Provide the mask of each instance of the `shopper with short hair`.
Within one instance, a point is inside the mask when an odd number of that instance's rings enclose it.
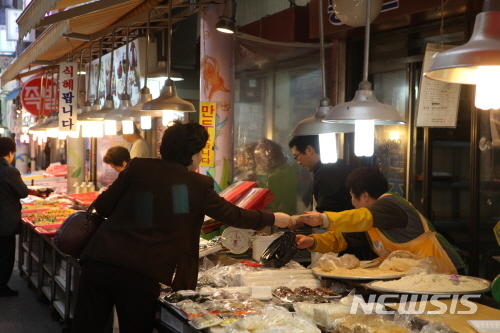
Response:
[[[21,232],[21,206],[20,199],[28,196],[28,188],[22,179],[19,171],[10,165],[15,160],[16,145],[15,141],[8,137],[0,137],[0,297],[11,296],[17,296],[19,291],[10,289],[7,285],[11,277],[13,270],[15,261],[16,235]]]

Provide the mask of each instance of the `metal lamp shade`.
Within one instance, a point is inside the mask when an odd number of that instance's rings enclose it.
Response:
[[[144,103],[141,110],[144,111],[167,111],[190,112],[195,112],[196,110],[193,104],[178,97],[175,87],[172,80],[167,80],[167,81],[163,88],[161,95],[157,98],[148,102]]]
[[[320,100],[320,104],[327,104],[325,105],[320,105],[313,116],[302,120],[296,125],[290,136],[296,136],[315,135],[329,133],[345,133],[354,132],[354,127],[352,124],[334,123],[329,123],[323,122],[323,118],[327,115],[332,108],[329,102],[323,103],[324,100]]]
[[[104,120],[106,114],[111,111],[115,109],[113,99],[111,95],[108,95],[104,103],[103,107],[97,110],[93,111],[92,111],[87,115],[87,119],[90,120],[95,121]]]
[[[152,96],[149,89],[146,87],[141,89],[140,101],[135,105],[130,107],[122,113],[124,117],[131,117],[135,119],[140,119],[140,117],[148,116],[151,117],[161,117],[163,113],[160,111],[144,111],[142,110],[144,103],[148,102],[152,100]]]
[[[219,31],[225,33],[233,34],[236,30],[235,22],[236,2],[233,0],[226,0],[224,6],[222,14],[219,18],[219,20],[214,27]]]
[[[327,116],[322,120],[325,122],[332,122],[354,124],[356,120],[374,120],[374,125],[384,125],[403,124],[405,123],[397,109],[389,105],[381,103],[377,100],[374,92],[371,88],[371,82],[361,82],[359,88],[356,92],[352,101],[338,105],[332,108]]]
[[[168,77],[167,72],[168,74],[168,66],[166,61],[158,61],[158,65],[156,69],[154,71],[148,72],[148,80],[166,80]],[[177,71],[176,70],[170,69],[170,78],[174,81],[180,81],[184,80],[183,76]]]
[[[118,121],[127,120],[135,120],[131,117],[124,117],[123,114],[129,107],[130,109],[130,99],[127,94],[124,94],[124,97],[120,100],[120,104],[119,107],[106,113],[104,120],[114,120]]]
[[[446,51],[440,52],[433,58],[427,71],[424,75],[429,78],[446,82],[464,84],[477,84],[478,79],[477,72],[479,66],[500,66],[500,11],[484,11],[477,15],[472,36],[470,40],[465,44]],[[485,1],[485,6],[488,1]]]
[[[86,121],[90,121],[88,118],[89,113],[90,115],[91,109],[91,104],[88,100],[84,105],[82,111],[82,113],[78,114],[77,119],[78,122]]]

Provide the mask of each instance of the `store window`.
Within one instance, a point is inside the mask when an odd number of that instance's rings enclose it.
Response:
[[[252,180],[257,182],[259,187],[269,188],[276,198],[270,207],[274,210],[294,214],[311,209],[312,191],[312,176],[308,171],[298,166],[291,153],[288,143],[291,138],[289,134],[300,120],[313,116],[322,96],[319,51],[318,45],[273,43],[256,39],[238,39],[236,47],[235,68],[235,90],[234,153],[235,159],[233,176],[235,180]]]

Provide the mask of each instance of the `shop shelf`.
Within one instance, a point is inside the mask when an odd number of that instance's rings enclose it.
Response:
[[[51,287],[49,286],[43,286],[42,289],[43,294],[50,300],[51,298]]]
[[[39,258],[38,253],[32,252],[31,251],[31,255],[34,261],[35,260],[37,262],[39,262]]]
[[[37,288],[38,288],[38,274],[32,274],[34,275],[30,276],[30,280],[33,285]]]
[[[61,288],[63,292],[66,292],[66,281],[62,276],[58,275],[57,274],[54,278],[56,282],[57,285]]]
[[[46,272],[47,272],[49,276],[52,276],[52,263],[43,263],[43,267]]]
[[[60,315],[63,319],[65,315],[65,310],[66,308],[64,302],[60,300],[57,300],[53,302],[53,305],[56,310]]]

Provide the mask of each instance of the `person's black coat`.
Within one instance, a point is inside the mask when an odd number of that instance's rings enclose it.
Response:
[[[237,227],[260,230],[273,223],[273,215],[265,212],[242,209],[221,198],[213,189],[214,179],[189,170],[181,164],[160,159],[134,158],[120,174],[114,183],[96,199],[95,206],[97,213],[107,218],[82,254],[83,259],[88,258],[143,273],[177,290],[195,288],[197,283],[200,233],[205,214],[223,223]]]
[[[22,181],[20,173],[17,169],[9,165],[6,159],[0,157],[0,235],[5,236],[19,234],[21,227],[21,207],[20,199],[28,196],[28,189],[25,183]]]

